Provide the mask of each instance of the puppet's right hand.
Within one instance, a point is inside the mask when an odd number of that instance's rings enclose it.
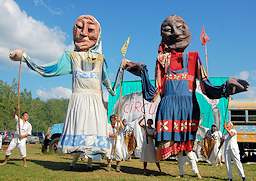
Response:
[[[12,51],[11,51],[9,55],[9,58],[14,61],[24,61],[25,62],[24,56],[27,54],[23,51],[25,50],[20,49],[16,49]]]

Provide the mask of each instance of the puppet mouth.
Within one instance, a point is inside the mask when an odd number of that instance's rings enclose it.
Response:
[[[190,38],[190,35],[180,35],[176,36],[174,35],[172,36],[164,37],[163,40],[164,43],[168,45],[170,45],[184,41]]]
[[[76,49],[84,51],[84,50],[88,50],[90,47],[90,43],[87,41],[82,41],[80,42],[76,42],[74,43],[76,48]]]

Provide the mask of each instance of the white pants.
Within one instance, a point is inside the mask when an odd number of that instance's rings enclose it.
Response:
[[[14,138],[10,141],[12,142],[10,143],[6,152],[6,156],[7,156],[11,155],[11,151],[15,148],[17,147],[19,150],[20,154],[22,157],[22,158],[26,157],[26,139],[19,140],[18,138]]]
[[[192,150],[191,152],[186,152],[186,156],[183,155],[183,152],[180,152],[178,155],[178,160],[177,158],[178,162],[179,170],[179,175],[184,175],[184,166],[187,161],[189,162],[192,168],[193,173],[198,174],[199,172],[196,161],[197,159],[195,154]]]
[[[229,180],[230,179],[232,179],[232,167],[231,160],[233,160],[235,164],[238,169],[239,174],[241,177],[245,177],[245,176],[242,164],[240,160],[240,157],[239,150],[235,149],[227,149],[229,150],[225,150],[224,154],[225,162],[226,167]]]

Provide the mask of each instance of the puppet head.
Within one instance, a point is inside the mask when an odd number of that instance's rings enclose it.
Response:
[[[161,44],[165,46],[165,49],[168,49],[168,51],[174,50],[178,52],[183,52],[185,48],[189,45],[191,38],[191,34],[187,25],[183,19],[183,18],[179,16],[174,15],[166,18],[163,22],[161,26],[161,32],[162,40]]]
[[[93,16],[87,15],[83,15],[81,16],[80,16],[76,19],[75,24],[73,28],[73,39],[75,47],[75,51],[80,51],[78,52],[85,51],[96,49],[100,49],[101,52],[101,43],[100,38],[101,30],[99,22]]]

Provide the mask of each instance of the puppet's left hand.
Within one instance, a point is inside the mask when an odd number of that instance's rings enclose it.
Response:
[[[236,94],[242,92],[247,91],[249,86],[249,83],[247,81],[240,79],[232,78],[230,79],[226,82],[225,95],[227,97],[230,95]]]
[[[14,61],[24,61],[24,57],[23,59],[24,53],[25,53],[23,49],[16,49],[12,51],[9,53],[9,58]]]

